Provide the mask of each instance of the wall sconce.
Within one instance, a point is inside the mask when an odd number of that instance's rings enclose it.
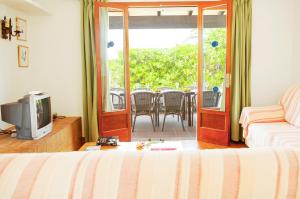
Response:
[[[7,39],[11,40],[12,35],[13,37],[20,36],[21,33],[23,33],[23,30],[20,30],[20,27],[17,23],[16,25],[16,29],[15,31],[12,31],[12,26],[13,28],[11,18],[7,19],[5,15],[3,20],[1,20],[2,37],[3,39]],[[14,32],[14,35],[13,33]]]

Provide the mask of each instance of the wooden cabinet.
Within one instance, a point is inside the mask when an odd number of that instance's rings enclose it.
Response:
[[[75,151],[79,149],[82,145],[82,125],[80,117],[69,117],[62,119],[56,119],[53,124],[53,131],[44,137],[38,140],[22,140],[13,138],[9,135],[0,135],[0,153],[12,153],[35,152],[56,152],[71,151]]]

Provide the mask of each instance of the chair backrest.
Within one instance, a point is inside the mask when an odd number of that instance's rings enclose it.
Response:
[[[184,92],[180,91],[166,91],[161,93],[161,94],[163,97],[166,112],[180,112],[182,109],[184,98]]]
[[[155,102],[155,94],[153,92],[147,91],[137,91],[132,93],[133,99],[132,105],[135,107],[135,111],[138,113],[141,112],[145,112],[150,111],[153,106]]]
[[[123,92],[126,90],[123,88],[111,88],[110,91]]]
[[[151,91],[151,92],[153,91],[149,88],[145,87],[141,87],[139,88],[135,88],[134,91]]]
[[[208,91],[203,91],[203,107],[218,107],[218,105],[221,94],[220,92]]]
[[[113,108],[116,109],[123,109],[125,108],[123,98],[118,94],[114,92],[110,92],[112,104],[113,104]]]

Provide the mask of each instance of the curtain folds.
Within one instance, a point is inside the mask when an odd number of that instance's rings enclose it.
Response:
[[[97,100],[98,102],[97,93],[97,75],[96,58],[94,22],[94,0],[81,0],[81,18],[82,34],[81,38],[82,46],[82,61],[83,59],[82,68],[83,94],[83,117],[84,123],[85,141],[95,141],[98,137],[98,121]]]
[[[231,114],[231,139],[234,141],[239,141],[243,140],[242,135],[242,130],[239,124],[239,118],[243,107],[250,106],[251,104],[251,45],[252,23],[252,0],[233,0],[233,6],[232,29],[232,77]]]

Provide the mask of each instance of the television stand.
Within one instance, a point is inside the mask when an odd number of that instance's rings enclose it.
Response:
[[[22,140],[13,138],[8,134],[0,134],[0,153],[13,153],[36,152],[55,152],[74,151],[78,150],[82,145],[82,126],[80,117],[68,117],[61,119],[56,119],[53,123],[53,130],[48,134],[40,139],[36,140]]]

